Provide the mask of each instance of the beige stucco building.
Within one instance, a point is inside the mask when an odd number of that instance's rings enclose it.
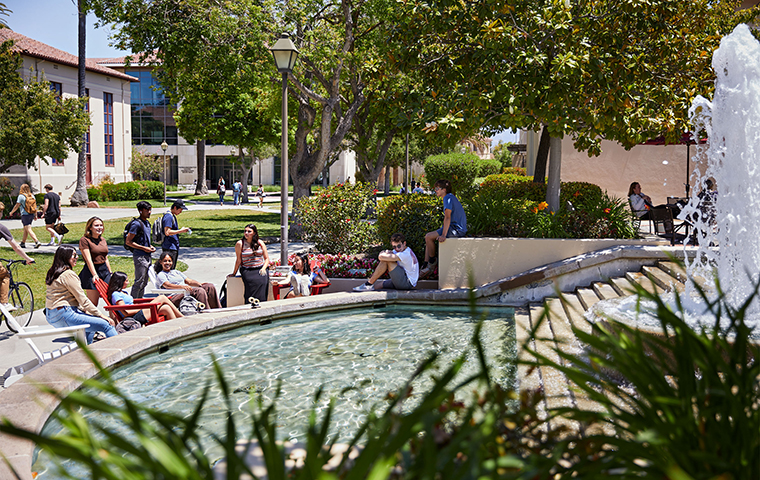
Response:
[[[86,148],[87,156],[87,183],[95,183],[108,174],[116,183],[133,179],[129,170],[131,158],[131,136],[129,131],[130,115],[130,85],[134,79],[118,71],[101,66],[89,59],[86,64],[86,84],[89,97],[89,108],[91,121]],[[23,66],[19,73],[26,81],[34,76],[37,80],[49,82],[52,88],[64,97],[76,97],[78,90],[78,57],[15,32],[8,28],[0,29],[0,41],[15,40],[14,49],[21,54]],[[35,158],[36,167],[30,169],[16,165],[3,175],[17,185],[28,182],[35,192],[40,192],[45,184],[50,183],[61,196],[63,204],[68,202],[76,186],[78,154],[72,151],[65,159]]]

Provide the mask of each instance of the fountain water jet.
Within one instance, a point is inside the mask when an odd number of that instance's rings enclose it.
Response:
[[[705,146],[698,143],[695,159],[702,160],[704,174],[697,167],[692,175],[699,187],[694,189],[689,203],[683,210],[679,218],[696,220],[695,227],[699,241],[697,253],[691,261],[684,255],[690,279],[681,300],[687,315],[686,322],[693,326],[712,326],[716,318],[705,311],[705,305],[697,294],[691,279],[696,276],[717,280],[724,294],[726,303],[733,308],[739,308],[753,292],[753,285],[760,281],[760,142],[760,45],[746,25],[742,24],[721,40],[720,46],[713,54],[712,66],[716,75],[714,98],[712,102],[701,96],[696,97],[689,112],[695,135],[707,134],[708,142]],[[661,326],[653,311],[654,305],[644,302],[639,306],[637,297],[601,301],[587,314],[590,320],[611,319],[644,329],[658,330]],[[706,180],[713,178],[719,192],[714,198],[715,224],[711,224],[710,216],[701,214],[699,193],[706,188]],[[747,323],[752,329],[760,324],[760,306],[756,300],[750,308]],[[676,304],[672,293],[662,299],[672,307]],[[717,292],[707,292],[713,297]],[[755,328],[755,337],[760,329]]]

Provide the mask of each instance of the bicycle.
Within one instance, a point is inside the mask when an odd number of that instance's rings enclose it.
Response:
[[[26,264],[25,260],[10,260],[0,258],[0,262],[6,263],[5,267],[10,278],[8,297],[8,302],[16,308],[12,314],[20,326],[25,327],[30,324],[34,311],[34,300],[31,287],[23,281],[19,282],[14,281],[13,273],[14,265],[19,264]],[[0,313],[0,324],[4,319],[8,327],[13,333],[18,333],[10,324],[2,313]]]

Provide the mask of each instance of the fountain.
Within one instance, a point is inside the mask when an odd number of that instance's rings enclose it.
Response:
[[[705,305],[696,291],[693,278],[703,277],[706,285],[719,284],[728,305],[736,309],[750,296],[760,273],[760,191],[757,187],[760,183],[760,43],[754,38],[747,25],[739,24],[729,36],[724,37],[713,56],[712,65],[716,75],[714,96],[712,102],[701,96],[696,97],[689,111],[695,135],[707,135],[709,143],[697,147],[695,158],[702,161],[702,173],[697,167],[691,177],[697,180],[689,203],[683,210],[679,218],[694,220],[699,246],[691,260],[685,255],[689,279],[681,299],[689,324],[696,328],[713,325],[714,316],[705,314]],[[661,326],[653,311],[654,305],[647,302],[639,304],[636,296],[600,302],[587,314],[590,320],[608,318],[647,330],[657,331]],[[699,193],[706,190],[707,179],[714,181],[719,193],[713,197],[714,217],[703,214]],[[748,325],[755,328],[760,320],[760,306],[755,301],[750,308]],[[674,294],[667,294],[663,299],[668,305],[675,306]],[[718,296],[715,288],[708,288],[708,298]]]

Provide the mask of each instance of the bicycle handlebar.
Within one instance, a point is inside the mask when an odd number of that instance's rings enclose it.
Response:
[[[6,263],[6,268],[8,268],[12,265],[16,263],[19,263],[26,264],[26,260],[15,260],[0,258],[0,262]],[[32,259],[32,263],[35,263],[34,259]]]

